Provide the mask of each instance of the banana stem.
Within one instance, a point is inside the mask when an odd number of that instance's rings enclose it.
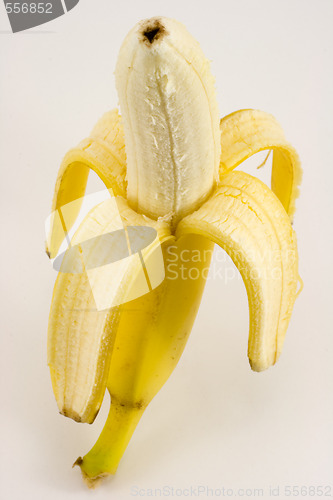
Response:
[[[78,465],[80,466],[84,478],[89,487],[93,487],[97,481],[103,477],[111,474],[115,474],[119,463],[134,431],[145,409],[145,406],[124,405],[116,400],[113,400],[111,405],[107,420],[101,433],[97,441],[93,447],[83,458],[79,457],[76,461],[73,466]]]

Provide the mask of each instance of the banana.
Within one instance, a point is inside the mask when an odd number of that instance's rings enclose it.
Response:
[[[52,224],[47,241],[47,253],[54,258],[79,214],[90,168],[97,172],[112,196],[91,210],[76,231],[63,259],[53,293],[48,332],[48,360],[54,392],[60,412],[80,422],[93,423],[107,388],[111,398],[110,411],[101,435],[90,451],[76,461],[88,486],[93,487],[106,475],[115,473],[131,437],[146,408],[174,370],[184,349],[201,301],[214,245],[218,244],[230,255],[239,270],[247,290],[249,307],[249,331],[248,354],[251,369],[261,371],[275,364],[280,355],[297,292],[298,262],[296,236],[291,224],[301,179],[301,168],[297,152],[286,140],[280,126],[272,116],[258,110],[241,110],[219,120],[213,77],[199,45],[179,22],[163,17],[142,20],[127,35],[120,50],[115,72],[122,117],[114,110],[105,114],[96,125],[88,138],[65,156],[59,172],[54,195]],[[272,180],[271,189],[253,176],[233,170],[248,157],[264,149],[273,151]],[[153,230],[149,241],[143,236]]]

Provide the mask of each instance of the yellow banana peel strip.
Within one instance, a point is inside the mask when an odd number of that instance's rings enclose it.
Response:
[[[277,196],[291,218],[295,211],[295,201],[299,194],[298,187],[301,181],[302,172],[299,157],[294,148],[286,141],[283,130],[275,118],[271,115],[263,111],[248,109],[237,111],[223,118],[220,123],[221,137],[221,148],[220,175],[232,170],[252,155],[263,150],[273,150],[271,185],[273,191]]]
[[[242,172],[231,172],[222,176],[220,185],[212,197],[195,212],[182,220],[178,226],[176,236],[180,237],[189,233],[199,234],[207,237],[226,251],[234,262],[242,276],[248,295],[250,318],[248,353],[250,363],[253,370],[258,371],[264,370],[276,362],[280,354],[296,295],[298,272],[298,259],[295,235],[286,212],[278,199],[266,185],[257,179]]]
[[[112,190],[115,196],[126,196],[126,160],[123,130],[120,116],[117,109],[104,113],[91,132],[90,137],[81,141],[77,147],[70,150],[65,156],[59,169],[52,206],[52,212],[61,211],[61,207],[67,205],[75,200],[82,200],[86,189],[89,171],[93,170],[101,179],[107,188]],[[72,212],[70,216],[67,215],[66,228],[63,227],[62,221],[58,217],[54,219],[46,250],[51,259],[56,256],[63,241],[65,233],[70,230],[80,211],[81,202],[72,205]]]
[[[143,251],[141,256],[147,267],[155,252],[159,249],[160,243],[170,238],[169,226],[165,223],[153,221],[132,211],[123,198],[117,197],[116,207],[121,217],[115,214],[114,197],[102,203],[91,210],[79,227],[72,240],[72,244],[66,253],[55,284],[49,321],[48,340],[48,359],[53,387],[60,413],[70,417],[77,421],[92,423],[99,409],[104,396],[110,361],[122,304],[136,297],[135,292],[139,288],[146,294],[149,290],[142,269],[142,263],[138,253],[110,263],[110,249],[101,236],[108,235],[125,228],[145,226],[155,228],[158,237]],[[119,252],[120,238],[118,238],[111,249]],[[83,244],[87,241],[92,243],[85,252]],[[102,304],[98,308],[98,302],[102,296]],[[72,249],[80,249],[73,254]]]

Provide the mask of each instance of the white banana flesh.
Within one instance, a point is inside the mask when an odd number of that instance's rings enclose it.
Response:
[[[220,153],[219,115],[215,95],[214,80],[210,72],[208,60],[204,56],[198,42],[190,35],[182,24],[170,19],[153,18],[139,23],[127,36],[121,48],[116,68],[116,84],[123,118],[127,160],[127,197],[131,206],[137,211],[153,218],[166,216],[175,221],[197,208],[209,195],[218,177]]]

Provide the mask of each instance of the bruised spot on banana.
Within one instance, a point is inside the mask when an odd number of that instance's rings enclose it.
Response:
[[[114,194],[119,217],[114,216],[103,203],[92,209],[75,234],[73,241],[77,244],[105,233],[133,226],[154,228],[158,238],[145,251],[141,261],[136,254],[114,269],[107,281],[101,272],[94,275],[94,286],[98,286],[108,307],[97,310],[87,270],[80,273],[59,273],[53,293],[48,332],[48,358],[53,388],[60,412],[82,422],[93,423],[107,388],[111,397],[110,412],[99,439],[90,451],[76,461],[88,486],[93,486],[105,475],[114,474],[133,433],[146,407],[166,381],[176,366],[185,346],[199,307],[214,244],[218,244],[230,255],[244,280],[249,302],[249,330],[248,357],[253,370],[262,371],[274,364],[280,355],[296,295],[298,275],[298,258],[295,232],[291,226],[301,175],[300,161],[294,148],[288,143],[278,122],[270,114],[250,109],[238,111],[220,120],[213,75],[198,43],[181,23],[164,16],[140,21],[129,33],[121,46],[115,72],[121,115],[115,110],[104,115],[87,138],[65,156],[58,175],[53,204],[54,211],[84,196],[89,170],[94,170]],[[250,156],[262,150],[273,150],[271,189],[254,177],[234,169]],[[142,263],[157,272],[157,248],[162,252],[165,274],[158,284],[139,296],[131,294],[139,281]],[[53,225],[48,241],[48,252],[55,257],[65,236],[60,222]],[[89,246],[89,259],[109,262],[101,244]],[[69,231],[81,208],[79,200],[67,216],[66,225]],[[184,279],[180,265],[196,270],[197,280]],[[181,257],[183,251],[199,253],[200,259],[184,262]],[[169,265],[172,261],[172,278]]]

